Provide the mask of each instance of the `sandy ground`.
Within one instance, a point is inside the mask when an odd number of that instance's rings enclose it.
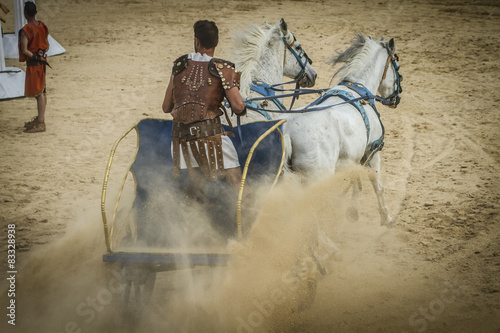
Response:
[[[135,122],[145,117],[162,118],[161,106],[173,59],[192,50],[192,23],[201,18],[216,20],[222,36],[216,55],[230,58],[231,32],[252,23],[275,22],[283,17],[302,43],[319,75],[316,87],[328,87],[333,70],[323,62],[337,51],[348,47],[355,33],[395,38],[404,79],[402,101],[397,110],[379,106],[386,129],[386,145],[382,153],[385,193],[396,226],[390,230],[380,226],[373,191],[364,176],[361,217],[356,225],[342,221],[342,200],[335,196],[336,179],[327,178],[319,186],[290,192],[290,184],[265,198],[273,204],[263,207],[264,214],[255,229],[256,243],[239,250],[244,262],[255,265],[254,270],[237,273],[224,291],[197,286],[188,293],[174,291],[188,289],[185,285],[160,289],[170,280],[189,282],[197,276],[165,274],[154,296],[153,318],[137,326],[136,332],[265,332],[500,332],[500,190],[499,92],[500,82],[500,6],[495,0],[441,1],[267,1],[177,1],[125,0],[117,2],[53,0],[39,0],[39,18],[46,23],[52,36],[67,49],[67,53],[49,59],[53,69],[48,70],[47,132],[39,134],[23,134],[23,124],[35,115],[35,101],[29,98],[0,101],[1,170],[0,179],[0,216],[2,248],[6,248],[7,224],[16,225],[16,326],[8,325],[4,314],[0,326],[10,332],[119,332],[126,329],[124,323],[108,312],[120,299],[120,287],[100,257],[106,252],[100,217],[101,186],[109,153],[114,141]],[[295,290],[274,276],[273,263],[280,265],[293,244],[295,219],[312,215],[323,222],[342,248],[343,259],[333,264],[329,275],[319,281],[316,299],[310,308],[297,314],[280,302],[269,302],[272,287],[293,299]],[[270,228],[265,219],[276,217],[269,206],[278,207],[280,219],[290,222],[280,232]],[[6,251],[0,263],[4,284],[7,270]],[[2,290],[1,303],[5,312],[11,298]],[[13,31],[13,17],[6,16],[5,32]],[[7,66],[25,67],[21,63],[7,59]],[[270,231],[276,231],[271,239],[263,240]]]

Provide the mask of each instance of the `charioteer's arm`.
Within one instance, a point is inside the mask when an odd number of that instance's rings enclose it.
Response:
[[[174,104],[173,101],[173,74],[170,79],[170,81],[165,94],[164,100],[162,106],[163,112],[168,113],[170,113],[173,109]]]
[[[242,116],[246,114],[246,105],[244,101],[239,92],[239,91],[238,87],[233,87],[225,91],[226,95],[226,97],[228,100],[231,106],[231,110],[236,114],[240,116]]]

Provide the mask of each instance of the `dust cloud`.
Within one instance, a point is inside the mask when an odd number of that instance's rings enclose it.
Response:
[[[181,202],[176,193],[163,192],[148,203],[149,219],[159,221],[156,231],[157,240],[167,237],[175,243],[175,251],[189,251],[195,244],[198,252],[228,252],[232,256],[229,265],[219,267],[198,267],[157,272],[155,288],[149,303],[140,307],[132,298],[125,313],[123,309],[124,271],[118,264],[103,263],[102,255],[106,252],[100,216],[81,215],[69,228],[62,239],[33,251],[18,275],[19,292],[17,299],[19,309],[17,331],[44,332],[281,332],[329,331],[328,327],[342,327],[334,321],[349,311],[355,318],[361,311],[367,311],[363,316],[381,314],[375,305],[382,300],[393,300],[393,295],[401,295],[420,286],[419,277],[414,277],[410,286],[402,279],[394,278],[405,276],[405,269],[395,264],[392,256],[400,251],[397,232],[380,226],[375,196],[369,188],[363,190],[359,222],[346,220],[346,211],[353,203],[347,190],[355,177],[367,178],[366,171],[357,168],[305,185],[298,176],[289,176],[272,189],[267,186],[253,186],[255,204],[244,207],[246,235],[240,243],[233,234],[229,241],[216,230],[203,205],[195,202],[170,205],[165,203]],[[145,249],[130,247],[130,232],[123,231],[134,222],[125,215],[138,213],[122,207],[116,217],[128,222],[116,225],[114,241],[118,250],[135,251]],[[159,242],[151,251],[160,251],[167,243]],[[407,316],[403,314],[400,322],[407,323]],[[125,196],[122,201],[130,203],[132,199]]]

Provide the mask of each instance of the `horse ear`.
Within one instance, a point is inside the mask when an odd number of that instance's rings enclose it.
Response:
[[[394,54],[396,51],[396,47],[395,43],[394,38],[391,38],[388,43],[388,49],[391,54]]]
[[[288,29],[287,24],[283,18],[280,21],[280,27],[282,32],[284,36],[286,36],[288,32]]]
[[[265,28],[269,30],[273,27],[266,21],[264,23]]]

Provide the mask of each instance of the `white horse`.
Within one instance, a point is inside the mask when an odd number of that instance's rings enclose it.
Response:
[[[381,225],[392,225],[392,219],[385,203],[380,173],[380,165],[381,161],[379,151],[383,145],[384,128],[375,107],[375,97],[372,92],[379,92],[384,104],[395,108],[400,100],[401,87],[400,82],[402,78],[399,74],[394,38],[386,42],[382,40],[377,41],[358,34],[353,44],[347,50],[330,59],[332,64],[345,63],[334,75],[341,73],[339,84],[326,91],[314,106],[305,107],[305,113],[282,115],[288,120],[284,125],[285,137],[289,138],[286,151],[286,157],[290,168],[307,176],[333,174],[339,165],[356,165],[360,163],[371,166],[370,179],[377,195],[381,221]],[[358,179],[353,185],[353,197],[357,201],[360,183]],[[350,213],[353,219],[358,219],[357,204]],[[362,105],[359,100],[361,95],[369,95],[364,100]]]
[[[270,85],[283,83],[284,76],[294,79],[303,87],[310,87],[314,86],[317,74],[311,65],[311,61],[303,50],[301,45],[290,31],[285,20],[282,19],[273,26],[266,23],[264,27],[256,25],[251,25],[244,31],[236,32],[234,38],[234,48],[232,60],[235,64],[237,70],[241,72],[241,84],[240,93],[244,98],[263,97],[261,92],[275,94],[273,90],[265,89]],[[248,109],[246,116],[242,117],[241,123],[270,119],[276,119],[278,114],[263,112],[258,112]],[[268,100],[261,100],[256,103],[259,108],[278,109],[271,95]],[[276,98],[277,103],[283,103]],[[276,95],[281,94],[276,91]]]

